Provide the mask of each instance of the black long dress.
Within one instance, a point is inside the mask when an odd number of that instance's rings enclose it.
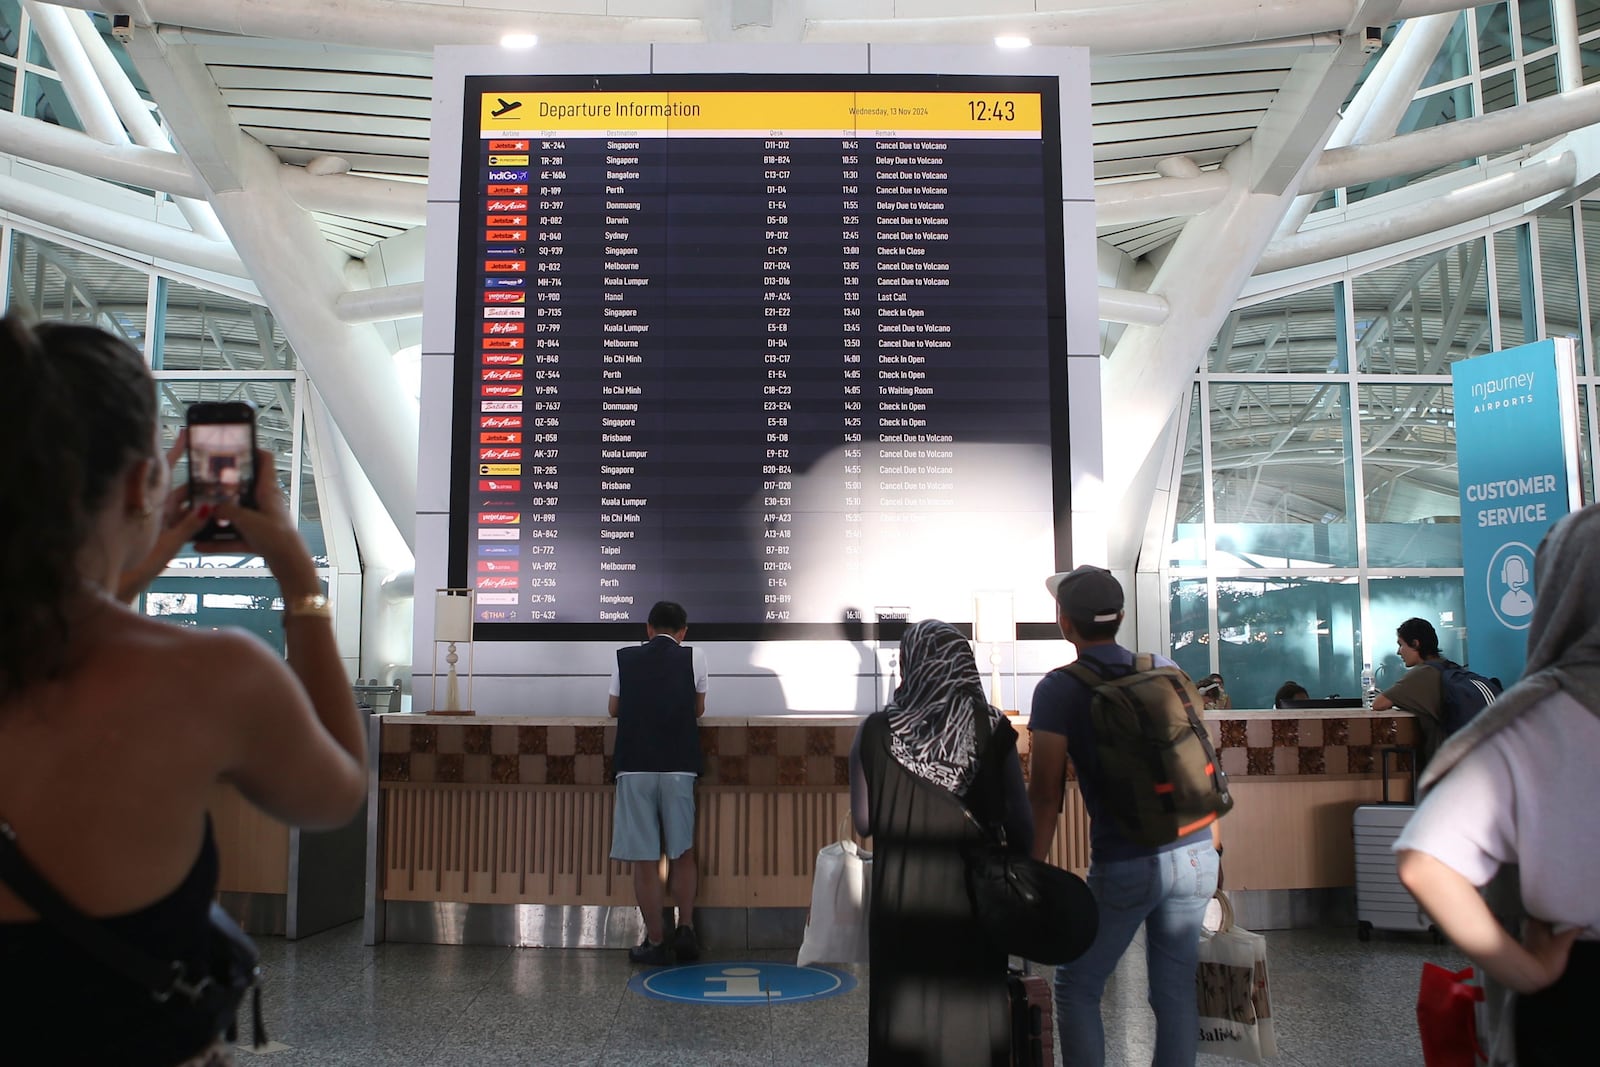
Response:
[[[869,1063],[876,1067],[981,1067],[986,1064],[1002,1067],[1011,1061],[1005,954],[989,946],[975,919],[966,889],[961,848],[981,840],[981,833],[952,794],[909,773],[890,754],[887,715],[882,711],[867,718],[861,732],[860,759],[868,790],[873,850],[870,927]],[[1009,724],[997,725],[969,797],[1000,796],[999,777],[1017,738]]]

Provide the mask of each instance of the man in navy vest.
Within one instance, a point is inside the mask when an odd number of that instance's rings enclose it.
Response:
[[[687,632],[687,613],[681,605],[663,600],[652,607],[646,624],[647,643],[618,650],[609,692],[608,713],[619,721],[613,759],[617,782],[611,859],[632,862],[635,893],[646,927],[645,941],[629,952],[632,962],[655,965],[698,959],[699,945],[692,921],[698,874],[693,847],[695,811],[693,784],[703,768],[697,720],[704,714],[707,672],[702,651],[682,644]],[[670,861],[667,885],[678,908],[678,922],[670,940],[663,929],[663,888],[659,865],[663,851]]]

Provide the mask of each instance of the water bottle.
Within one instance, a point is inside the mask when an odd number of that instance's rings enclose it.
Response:
[[[1363,668],[1361,679],[1361,685],[1362,707],[1371,709],[1373,701],[1374,678],[1372,664],[1366,663]]]

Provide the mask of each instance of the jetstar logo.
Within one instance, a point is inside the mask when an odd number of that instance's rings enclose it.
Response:
[[[482,476],[516,476],[521,474],[521,464],[480,464],[478,473]]]
[[[484,350],[496,350],[501,352],[512,351],[518,352],[524,348],[523,338],[485,338],[483,344]],[[486,363],[494,362],[501,357],[492,358],[486,353],[485,358]],[[523,358],[520,354],[510,358],[518,362]]]
[[[488,242],[522,242],[527,240],[527,229],[488,229],[485,235]],[[523,254],[525,248],[520,247],[510,254],[519,255]]]
[[[493,259],[485,261],[484,270],[491,273],[527,273],[527,261],[520,259]]]
[[[479,426],[483,429],[521,429],[523,425],[523,420],[521,416],[481,416]]]
[[[491,445],[522,445],[522,432],[510,431],[485,431],[480,433],[480,444]]]
[[[489,288],[512,289],[526,289],[526,279],[518,277],[496,277],[485,279],[485,285]]]
[[[525,184],[491,184],[486,187],[486,195],[493,197],[525,197],[529,195],[529,186]]]
[[[487,366],[522,366],[525,357],[520,353],[510,352],[486,352],[483,356],[483,363]]]
[[[529,165],[530,161],[528,154],[490,154],[487,164],[492,167],[525,167]]]
[[[480,410],[484,412],[522,412],[524,400],[484,400],[480,405]]]
[[[490,322],[484,324],[484,336],[521,335],[525,334],[525,324],[521,322]]]
[[[505,461],[520,460],[522,456],[522,449],[515,447],[486,447],[479,450],[479,460],[494,461]]]
[[[487,174],[488,182],[493,183],[526,183],[529,179],[529,173],[527,169],[490,169]]]
[[[527,152],[530,147],[530,142],[526,140],[502,139],[491,139],[487,146],[489,152]]]
[[[489,202],[486,206],[487,213],[492,214],[510,212],[526,212],[528,208],[528,202],[524,199],[497,199]]]
[[[527,226],[528,215],[524,214],[491,214],[486,217],[485,224],[489,228],[506,227],[516,228]]]
[[[478,485],[480,492],[489,493],[513,493],[520,492],[522,483],[520,479],[480,479]]]
[[[486,526],[477,528],[477,536],[480,541],[520,541],[520,529],[505,527]]]
[[[481,574],[488,573],[511,574],[519,573],[520,568],[517,562],[513,560],[484,560],[480,559],[477,564],[477,571]]]
[[[520,523],[520,512],[486,511],[478,514],[479,523],[485,525],[516,525]]]
[[[484,293],[483,299],[486,304],[522,304],[526,302],[526,296],[525,292],[505,290],[489,290]]]
[[[481,590],[515,590],[518,586],[518,578],[507,576],[495,577],[491,576],[477,577],[476,587]]]
[[[524,373],[521,368],[495,369],[484,369],[481,373],[481,381],[522,381]]]
[[[488,307],[484,309],[483,315],[484,319],[523,319],[526,315],[526,308],[519,306],[513,307]]]
[[[484,384],[482,392],[485,397],[513,397],[523,395],[523,386],[514,384]]]

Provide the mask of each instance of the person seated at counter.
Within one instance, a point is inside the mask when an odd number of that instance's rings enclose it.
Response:
[[[660,966],[699,959],[699,942],[692,922],[699,873],[693,848],[695,813],[694,785],[703,765],[697,720],[705,714],[708,673],[702,649],[683,645],[687,632],[687,611],[677,603],[662,600],[653,606],[647,618],[645,644],[619,649],[610,683],[608,714],[618,721],[614,755],[616,791],[611,859],[632,863],[633,885],[646,930],[644,942],[628,951],[632,962]],[[668,887],[678,908],[678,922],[669,941],[663,926],[664,895],[659,865],[663,850],[669,861]]]
[[[1278,688],[1274,698],[1274,709],[1281,709],[1287,707],[1290,703],[1309,699],[1309,693],[1302,685],[1290,679]]]

